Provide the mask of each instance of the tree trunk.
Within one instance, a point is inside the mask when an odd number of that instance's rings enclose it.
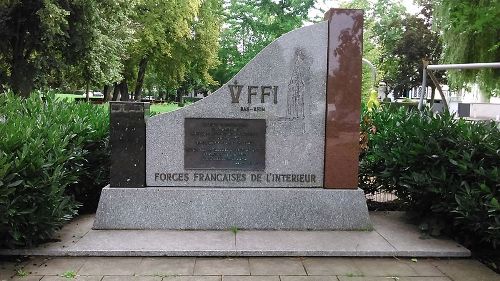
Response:
[[[10,85],[14,93],[24,98],[28,98],[34,87],[34,74],[35,70],[33,65],[26,60],[22,53],[22,50],[13,50],[18,53],[13,54],[12,66],[10,80]]]
[[[111,90],[110,92],[111,88],[110,85],[106,84],[105,86],[104,84],[103,93],[104,97],[103,98],[103,102],[105,103],[109,101],[111,97],[110,94],[111,96]]]
[[[89,83],[87,80],[86,87],[86,93],[85,91],[86,102],[89,102],[90,101],[89,90]]]
[[[156,100],[163,100],[164,94],[164,92],[160,90],[159,92],[158,90],[158,97],[157,95]]]
[[[17,23],[16,36],[11,37],[10,43],[12,50],[11,72],[10,79],[10,85],[14,93],[24,98],[28,98],[34,87],[34,78],[35,68],[33,64],[27,61],[31,54],[31,52],[25,49],[26,45],[25,32],[21,22],[18,19]]]
[[[134,99],[137,100],[135,101],[140,100],[142,88],[143,87],[144,79],[145,74],[148,62],[148,59],[145,57],[143,57],[139,63],[139,67],[138,72],[136,85],[134,93]]]
[[[177,90],[176,97],[176,101],[177,103],[181,103],[182,99],[183,92],[181,90]]]
[[[120,94],[120,88],[117,82],[115,82],[114,85],[112,99],[112,101],[118,101]]]
[[[129,101],[129,98],[128,87],[127,83],[125,79],[123,79],[119,85],[120,89],[120,96],[121,96],[120,100],[123,101]]]

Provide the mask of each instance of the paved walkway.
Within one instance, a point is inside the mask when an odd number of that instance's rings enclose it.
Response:
[[[450,239],[423,237],[417,226],[406,223],[400,212],[371,212],[370,217],[374,227],[373,231],[239,231],[179,231],[157,230],[91,230],[94,219],[93,215],[82,216],[65,226],[58,234],[59,242],[48,243],[32,249],[18,250],[0,249],[0,255],[75,256],[202,256],[246,256],[250,257],[259,256],[328,256],[415,257],[470,257],[470,251]]]
[[[83,281],[241,281],[425,281],[500,281],[500,276],[495,273],[479,262],[472,259],[421,259],[371,258],[306,258],[294,257],[264,258],[191,258],[155,257],[59,257],[55,258],[45,257],[35,257],[21,263],[7,262],[0,262],[0,280],[49,281],[66,281],[70,280]]]

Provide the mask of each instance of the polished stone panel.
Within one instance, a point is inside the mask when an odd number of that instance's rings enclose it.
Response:
[[[115,187],[145,187],[145,174],[146,160],[145,156],[146,144],[145,138],[146,134],[146,121],[149,114],[149,103],[135,102],[110,102],[110,139],[111,155],[110,178],[110,184]]]
[[[363,10],[330,9],[325,16],[328,21],[329,36],[328,43],[328,68],[326,126],[325,161],[325,173],[324,184],[325,188],[343,188],[354,189],[358,188],[359,129],[360,116],[362,59],[363,27]]]

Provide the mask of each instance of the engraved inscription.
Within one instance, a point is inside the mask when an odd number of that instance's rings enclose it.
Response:
[[[266,124],[264,119],[235,119],[195,118],[186,118],[184,124],[185,132],[184,169],[217,169],[240,170],[253,170],[257,171],[265,169],[265,140]]]
[[[317,183],[317,175],[313,174],[284,174],[266,173],[260,172],[247,174],[240,172],[192,172],[172,173],[168,172],[160,173],[156,172],[155,175],[155,182],[177,182],[181,181],[190,182],[224,182],[228,183],[233,182],[265,182],[270,183],[274,182],[285,183]]]
[[[238,84],[238,81],[234,80],[233,84],[228,84],[228,86],[231,98],[231,103],[240,103],[240,97],[242,93],[243,89],[246,89],[247,99],[247,103],[250,104],[258,102],[263,103],[261,104],[268,103],[278,104],[278,86],[270,86],[266,85],[262,86],[256,86],[252,85],[246,86]]]

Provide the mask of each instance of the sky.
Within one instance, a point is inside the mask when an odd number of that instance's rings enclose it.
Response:
[[[324,10],[328,10],[330,8],[335,8],[339,7],[341,2],[345,2],[348,0],[319,0],[317,4],[316,5],[317,8],[320,8]],[[400,1],[407,9],[409,13],[413,14],[417,14],[420,10],[417,5],[413,4],[413,0],[400,0]],[[310,18],[314,18],[313,17],[318,15],[322,16],[323,13],[318,10],[314,9],[316,10],[311,10],[309,14]]]

